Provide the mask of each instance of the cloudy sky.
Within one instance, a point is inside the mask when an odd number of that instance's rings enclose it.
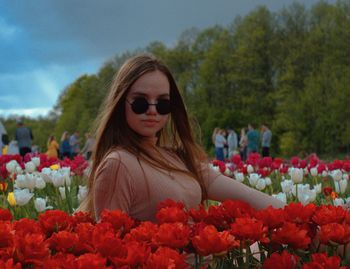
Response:
[[[7,116],[11,114],[32,116],[45,115],[54,106],[61,91],[81,75],[95,73],[105,61],[117,54],[130,50],[146,46],[152,41],[158,40],[169,46],[173,45],[183,31],[192,27],[202,29],[218,24],[226,26],[238,15],[244,16],[260,5],[265,5],[272,11],[277,11],[293,2],[292,0],[131,0],[127,1],[113,0],[35,0],[28,1],[17,0],[0,0],[0,116]],[[304,4],[308,7],[317,2],[317,0],[305,0]]]

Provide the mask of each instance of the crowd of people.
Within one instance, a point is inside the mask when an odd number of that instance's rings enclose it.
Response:
[[[225,161],[225,159],[230,159],[233,155],[240,154],[242,160],[246,160],[248,155],[252,153],[260,153],[264,157],[270,156],[270,149],[272,137],[272,133],[267,124],[262,124],[259,132],[253,124],[248,124],[247,128],[243,127],[238,135],[233,129],[223,129],[218,127],[214,129],[212,136],[212,141],[214,145],[215,149],[215,158],[218,160]]]
[[[82,149],[81,146],[81,140],[79,137],[79,132],[77,131],[71,134],[67,131],[63,132],[60,142],[58,141],[54,135],[50,135],[47,142],[47,150],[43,152],[50,158],[69,158],[73,159],[76,155],[81,154],[88,160],[90,160],[94,144],[94,138],[88,133],[85,134],[85,143]],[[9,136],[4,125],[0,121],[0,154],[19,154],[23,157],[28,153],[38,153],[42,151],[33,142],[34,137],[31,129],[25,125],[22,119],[17,119],[17,126],[12,140],[9,140]]]

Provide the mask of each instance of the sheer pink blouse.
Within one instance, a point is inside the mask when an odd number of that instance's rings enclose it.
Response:
[[[95,215],[99,218],[100,214],[104,208],[112,210],[119,209],[127,213],[133,218],[144,221],[146,220],[155,221],[155,216],[157,209],[157,204],[167,199],[183,202],[186,208],[196,208],[201,202],[201,191],[199,183],[193,178],[183,173],[174,172],[170,172],[156,168],[143,161],[139,161],[136,156],[124,150],[117,150],[110,153],[101,163],[96,172],[95,183],[93,194]],[[283,207],[284,203],[259,191],[251,188],[231,178],[227,177],[212,169],[207,167],[203,169],[203,178],[208,193],[209,199],[220,201],[228,199],[238,199],[246,201],[256,208],[263,208],[269,205],[276,207]],[[186,169],[184,163],[173,153],[167,150],[161,149],[162,155],[170,162],[180,168]]]

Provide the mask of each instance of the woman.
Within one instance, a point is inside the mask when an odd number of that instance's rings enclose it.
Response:
[[[47,150],[46,154],[48,157],[49,158],[58,158],[58,155],[59,145],[56,140],[55,137],[56,136],[51,135],[48,140],[47,145],[48,150]]]
[[[67,131],[65,131],[62,135],[60,143],[60,152],[62,160],[64,157],[70,158],[71,154],[71,152],[69,140],[69,135]]]
[[[102,210],[106,208],[112,210],[119,209],[127,213],[133,218],[143,221],[155,221],[157,204],[167,198],[183,202],[187,208],[196,207],[206,199],[221,201],[228,199],[239,199],[247,201],[256,208],[263,208],[269,205],[276,207],[284,207],[283,203],[278,200],[244,185],[209,168],[205,153],[196,143],[193,136],[185,106],[172,74],[164,64],[152,56],[141,55],[129,59],[120,69],[112,84],[99,118],[97,119],[96,144],[93,154],[93,162],[89,180],[89,192],[87,198],[81,206],[80,210],[90,211],[98,220]]]
[[[81,152],[85,155],[86,159],[86,160],[90,160],[92,153],[95,141],[95,139],[89,134],[91,133],[87,133],[85,134],[86,140],[85,144]]]

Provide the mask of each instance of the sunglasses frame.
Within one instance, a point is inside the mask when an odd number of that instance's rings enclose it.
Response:
[[[142,114],[146,113],[150,106],[155,106],[156,108],[157,113],[161,115],[166,115],[172,112],[170,99],[159,99],[157,103],[149,103],[145,97],[137,97],[131,102],[126,99],[127,103],[130,104],[131,108],[134,113],[139,115]],[[169,105],[168,109],[164,114],[164,111],[159,111],[163,109],[158,105],[161,105],[161,102],[165,102],[164,101],[168,103]],[[142,100],[145,102],[142,104],[139,103],[139,107],[137,107],[137,100]],[[141,111],[140,109],[140,105],[144,105],[144,107]],[[147,103],[147,108],[146,106]]]

